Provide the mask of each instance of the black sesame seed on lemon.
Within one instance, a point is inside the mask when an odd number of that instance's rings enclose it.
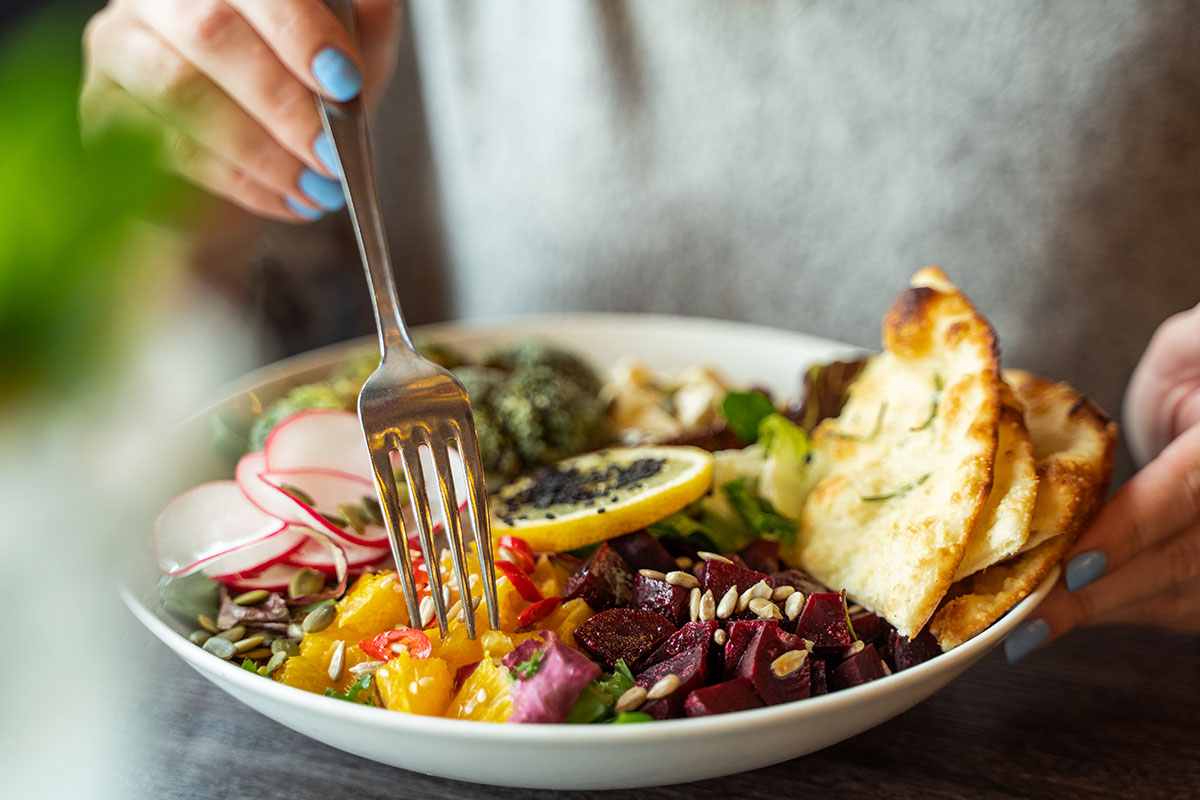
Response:
[[[566,551],[634,531],[680,510],[708,492],[712,479],[712,455],[703,449],[682,445],[628,448],[612,448],[569,458],[536,470],[505,487],[492,502],[493,534],[515,534],[525,539],[535,551]]]

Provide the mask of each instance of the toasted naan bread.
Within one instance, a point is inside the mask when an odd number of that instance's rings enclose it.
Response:
[[[1025,407],[1025,416],[1040,479],[1033,514],[1033,530],[1029,545],[1019,555],[958,582],[947,595],[951,598],[936,612],[929,629],[945,651],[954,648],[987,628],[1032,591],[1070,547],[1100,509],[1107,492],[1117,440],[1117,427],[1100,408],[1065,383],[1054,383],[1020,370],[1006,370],[1003,375]]]
[[[991,491],[1000,412],[998,353],[993,329],[937,267],[921,269],[884,317],[882,353],[871,358],[853,386],[840,416],[822,422],[813,434],[813,468],[818,481],[804,505],[797,550],[802,566],[825,584],[842,588],[864,606],[882,614],[902,635],[913,636],[925,625],[950,586],[964,556],[968,539]]]
[[[1022,405],[1010,388],[1001,380],[1000,385],[1001,411],[992,490],[969,538],[964,557],[955,575],[956,581],[1016,554],[1028,540],[1037,492],[1038,478],[1031,440],[1025,423]]]

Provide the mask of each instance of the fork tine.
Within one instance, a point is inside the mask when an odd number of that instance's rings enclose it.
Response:
[[[389,449],[383,437],[368,437],[367,444],[371,456],[377,491],[382,502],[382,510],[392,552],[400,576],[410,620],[416,621],[419,628],[420,612],[414,572],[400,510],[399,496],[392,467]]]
[[[494,562],[485,484],[481,464],[478,442],[473,420],[468,410],[468,418],[464,421],[453,419],[449,421],[458,443],[458,448],[463,461],[468,493],[468,499],[472,514],[475,541],[490,624],[493,630],[499,630],[499,613]]]
[[[415,511],[415,516],[421,550],[427,564],[433,603],[440,630],[443,636],[447,633],[448,627],[446,601],[443,593],[441,571],[433,538],[431,513],[420,455],[420,444],[427,444],[424,430],[414,427],[407,437],[400,440],[399,445],[406,477]]]
[[[438,482],[446,514],[446,532],[453,562],[459,585],[459,591],[468,638],[476,639],[475,615],[459,514],[457,497],[447,452],[448,436],[443,432],[438,436],[431,437],[433,442],[430,446]]]

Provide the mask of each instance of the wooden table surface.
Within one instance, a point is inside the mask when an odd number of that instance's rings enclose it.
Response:
[[[824,751],[757,771],[696,783],[637,790],[639,798],[1028,798],[1200,798],[1200,637],[1122,629],[1082,630],[1011,667],[997,650],[935,696],[893,720]],[[141,696],[158,700],[139,709],[128,728],[129,758],[123,769],[121,796],[157,800],[357,798],[534,798],[548,792],[476,785],[403,771],[347,754],[306,738],[246,708],[187,667],[148,633],[139,629],[128,632],[142,672]],[[623,797],[625,792],[561,792],[568,797]]]

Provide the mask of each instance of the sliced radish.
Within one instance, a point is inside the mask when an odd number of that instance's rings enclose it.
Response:
[[[263,539],[206,562],[204,570],[211,579],[225,582],[239,579],[259,576],[270,567],[287,561],[288,557],[304,545],[313,541],[304,531],[294,526],[288,526]]]
[[[289,564],[275,564],[256,576],[238,577],[221,580],[234,591],[243,592],[259,589],[270,591],[281,591],[287,589],[293,577],[299,568]]]
[[[345,504],[359,506],[365,496],[376,497],[373,483],[350,474],[321,469],[292,469],[266,472],[258,476],[261,483],[265,483],[267,488],[261,491],[262,495],[274,494],[272,499],[264,499],[264,504],[269,512],[288,521],[324,530],[337,538],[352,544],[377,547],[387,543],[387,531],[382,525],[367,525],[361,534],[350,527],[343,529],[331,524],[321,512],[337,515],[339,507]],[[308,497],[303,499],[288,490],[294,487]]]
[[[325,468],[355,475],[373,483],[373,469],[360,422],[355,412],[335,409],[313,409],[293,415],[277,425],[268,436],[264,444],[266,464],[272,470]]]
[[[331,574],[335,571],[336,564],[328,549],[315,540],[310,538],[286,557],[287,563],[297,566],[308,567],[321,570]],[[379,562],[390,554],[390,547],[367,547],[349,544],[342,547],[348,567],[352,569]]]
[[[169,501],[154,522],[153,539],[160,570],[173,577],[187,575],[203,567],[207,562],[278,533],[286,526],[281,520],[266,513],[251,503],[235,481],[225,480],[203,484],[182,493]]]

